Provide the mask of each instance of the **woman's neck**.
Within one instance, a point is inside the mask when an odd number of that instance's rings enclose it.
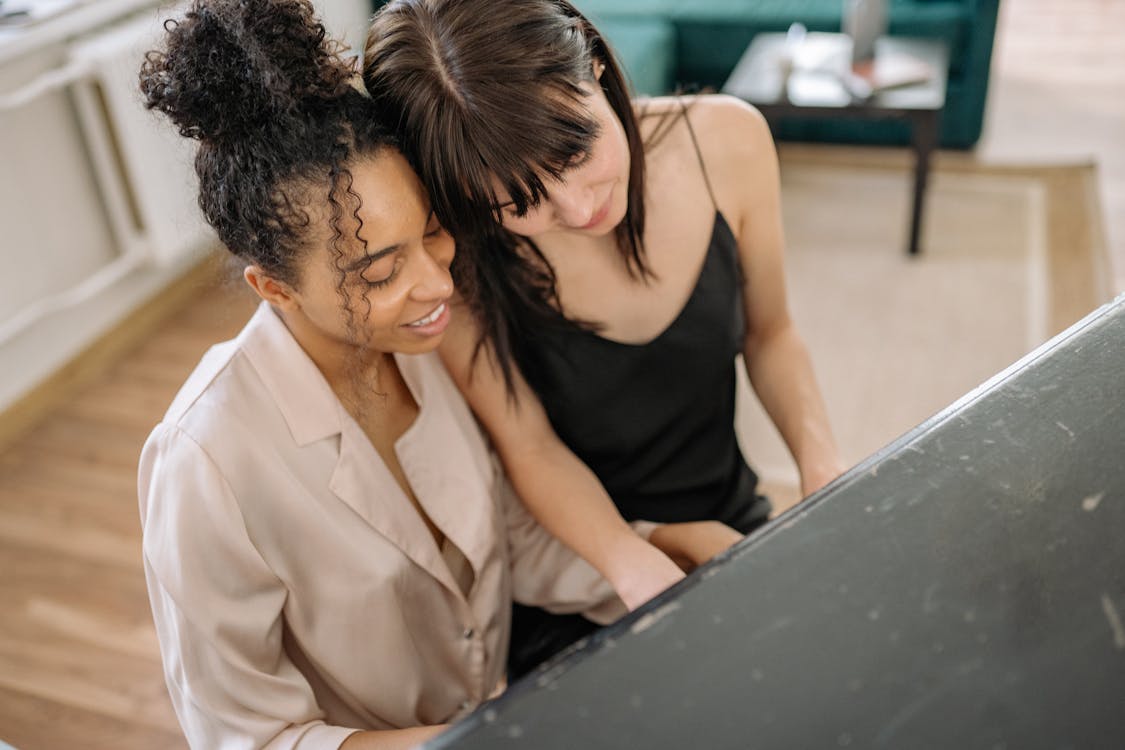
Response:
[[[566,264],[574,261],[576,256],[592,256],[596,258],[608,254],[621,255],[615,229],[599,236],[591,236],[580,232],[561,230],[543,234],[531,239],[539,250],[552,266],[557,268],[560,262]]]
[[[368,349],[327,334],[315,326],[303,314],[277,310],[278,314],[296,341],[315,364],[347,410],[355,417],[369,411],[374,395],[383,394],[387,397],[395,397],[403,391],[400,385],[402,379],[392,353]]]

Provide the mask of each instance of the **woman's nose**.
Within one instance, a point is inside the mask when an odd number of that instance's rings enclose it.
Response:
[[[550,197],[558,218],[562,223],[570,227],[582,227],[589,223],[593,216],[596,209],[594,192],[588,187],[575,185],[563,185],[551,192]]]
[[[432,300],[444,299],[453,295],[454,285],[450,271],[450,266],[453,258],[455,246],[452,237],[443,232],[439,237],[435,238],[422,254],[422,264],[419,279],[414,288],[415,299]]]

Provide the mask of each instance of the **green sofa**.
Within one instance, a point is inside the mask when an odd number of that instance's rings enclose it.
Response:
[[[573,1],[599,27],[610,41],[639,94],[660,94],[677,89],[719,88],[755,35],[762,32],[782,32],[798,20],[811,31],[840,31],[843,0],[586,0]],[[943,114],[941,146],[967,149],[978,141],[982,126],[999,0],[890,0],[890,33],[894,35],[941,38],[950,45],[950,65],[946,108]],[[789,140],[892,144],[909,143],[909,130],[904,123],[891,121],[871,123],[847,120],[807,121],[793,119],[782,122],[777,136]]]

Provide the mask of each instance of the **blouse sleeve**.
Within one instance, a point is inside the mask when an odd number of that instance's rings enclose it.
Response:
[[[540,525],[528,512],[509,482],[502,475],[499,479],[501,502],[506,516],[514,599],[523,604],[542,607],[554,613],[563,614],[579,612],[593,621],[605,625],[627,613],[626,607],[600,573]],[[638,520],[630,525],[641,537],[647,539],[657,524]]]
[[[142,522],[145,573],[168,686],[177,715],[192,749],[336,749],[355,729],[327,726],[309,683],[285,654],[282,644],[283,623],[282,610],[287,594],[284,583],[275,576],[250,539],[230,485],[204,449],[180,429],[163,423],[152,433],[142,453],[138,484]]]

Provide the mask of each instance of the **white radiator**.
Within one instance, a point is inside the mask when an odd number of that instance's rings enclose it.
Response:
[[[30,330],[42,317],[80,305],[106,293],[117,283],[146,266],[157,269],[181,266],[215,242],[214,234],[205,223],[196,203],[197,181],[192,164],[195,142],[181,137],[166,118],[143,108],[138,76],[144,52],[158,46],[163,34],[161,19],[169,16],[166,9],[159,18],[154,9],[68,43],[65,63],[16,90],[0,95],[0,112],[16,110],[51,92],[69,88],[75,104],[82,136],[117,253],[114,259],[73,286],[36,298],[0,324],[0,346]]]
[[[197,180],[191,163],[197,141],[182,138],[164,116],[144,109],[138,86],[138,74],[144,52],[159,45],[163,32],[159,19],[151,13],[113,26],[90,38],[73,43],[70,49],[71,64],[85,73],[73,85],[81,123],[112,226],[125,255],[142,256],[161,264],[169,263],[213,241],[213,235],[204,222],[196,202]]]
[[[172,273],[217,240],[202,218],[196,202],[197,184],[192,162],[196,142],[180,137],[166,117],[143,109],[137,76],[145,52],[160,45],[163,35],[162,20],[182,13],[182,7],[147,10],[67,43],[67,60],[57,69],[45,73],[18,89],[0,93],[0,114],[18,109],[46,94],[68,88],[75,103],[84,144],[117,253],[111,261],[69,288],[53,289],[41,296],[29,297],[13,316],[0,321],[0,347],[30,330],[45,316],[104,297],[121,280],[144,269],[157,273]],[[335,38],[362,43],[370,6],[368,0],[313,0]],[[25,228],[20,241],[34,234],[33,229]],[[148,0],[129,0],[130,7],[144,4]]]
[[[144,52],[159,45],[163,37],[162,19],[181,15],[183,7],[163,8],[158,18],[154,10],[111,27],[90,38],[71,44],[71,64],[86,72],[74,85],[81,119],[114,230],[125,253],[139,252],[158,263],[166,263],[215,240],[204,222],[196,203],[197,183],[192,162],[196,141],[182,138],[166,118],[143,108],[138,87],[138,72]],[[361,48],[370,4],[365,0],[313,0],[333,36]]]

